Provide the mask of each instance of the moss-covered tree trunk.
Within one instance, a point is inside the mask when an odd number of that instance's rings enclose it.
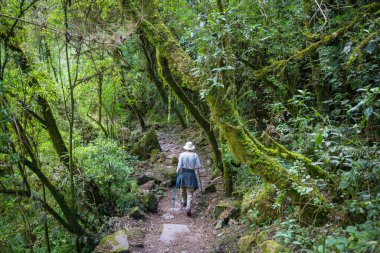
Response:
[[[40,122],[47,131],[51,140],[55,150],[61,161],[68,169],[69,167],[69,163],[68,150],[60,132],[57,124],[52,110],[46,98],[38,94],[37,97],[37,102],[41,110],[42,118],[35,113],[31,112],[34,117]],[[9,48],[17,54],[21,69],[25,74],[29,74],[32,70],[31,68],[32,64],[21,49],[21,48],[15,45],[9,45]],[[28,85],[31,87],[40,87],[39,83],[37,79],[33,77],[29,81]]]
[[[213,120],[235,157],[248,165],[252,172],[259,175],[266,181],[275,184],[279,189],[286,190],[295,204],[300,206],[303,222],[312,223],[316,219],[326,215],[327,211],[326,204],[327,200],[315,186],[311,191],[304,191],[307,187],[295,176],[288,173],[280,164],[277,160],[263,153],[251,139],[247,136],[241,123],[240,118],[232,103],[226,98],[223,91],[214,87],[209,93],[207,97]],[[133,17],[133,21],[139,24],[139,28],[144,32],[148,39],[157,49],[160,53],[160,57],[165,60],[170,71],[180,78],[184,85],[197,92],[203,87],[202,82],[198,77],[191,73],[196,66],[188,54],[184,51],[165,25],[157,9],[157,2],[153,0],[145,1],[142,6],[133,1],[128,1],[124,0],[122,4],[123,8],[128,14],[129,18]],[[144,8],[144,17],[140,12],[140,7]]]
[[[145,56],[146,57],[148,76],[151,79],[155,86],[162,100],[166,107],[165,108],[167,112],[168,110],[167,106],[169,102],[168,95],[163,84],[159,78],[156,71],[157,67],[157,64],[155,60],[155,52],[154,54],[155,49],[151,46],[143,34],[140,34],[140,40],[143,44],[142,48]],[[177,107],[175,106],[174,105],[173,110],[177,117],[180,122],[181,126],[185,129],[187,128],[187,125],[183,117]]]
[[[188,110],[190,114],[191,114],[207,135],[208,140],[214,154],[216,166],[223,173],[223,167],[222,156],[218,146],[218,143],[214,132],[209,121],[202,114],[193,103],[187,96],[186,94],[182,89],[177,83],[174,78],[169,67],[166,59],[160,56],[159,52],[157,52],[157,60],[161,75],[162,80],[168,84],[173,90]]]

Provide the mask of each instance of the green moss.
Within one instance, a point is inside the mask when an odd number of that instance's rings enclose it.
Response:
[[[223,212],[224,211],[228,208],[228,204],[222,203],[224,204],[219,204],[214,207],[212,215],[213,215],[213,218],[217,219]]]
[[[305,187],[297,177],[288,174],[278,161],[264,153],[246,134],[237,111],[234,109],[234,105],[225,97],[224,91],[214,87],[208,92],[207,101],[210,105],[211,115],[213,120],[216,124],[223,138],[226,139],[230,149],[237,159],[247,164],[251,171],[259,175],[266,181],[274,184],[280,189],[287,190],[294,203],[300,206],[305,206],[305,212],[313,214],[320,211],[319,205],[309,205],[310,201],[320,203],[326,203],[327,201],[320,193],[317,187],[307,194],[302,194],[297,190],[301,187]],[[195,91],[199,91],[202,87],[202,82],[191,72],[194,68],[194,63],[190,57],[180,46],[178,42],[168,30],[158,12],[156,2],[144,3],[144,16],[133,10],[135,17],[135,21],[139,21],[140,27],[157,50],[168,62],[168,66],[175,76],[178,76],[184,85]],[[275,70],[281,70],[289,60],[293,60],[302,56],[310,50],[315,49],[318,44],[315,44],[305,50],[298,52],[289,59],[278,62],[275,66]]]
[[[95,253],[106,253],[104,252],[111,253],[128,253],[129,251],[129,246],[127,238],[127,232],[124,230],[120,230],[115,233],[107,236],[102,239],[99,244],[95,249]]]
[[[265,253],[277,253],[284,252],[286,251],[284,247],[275,241],[271,240],[266,240],[268,241],[264,241],[262,245],[262,252]]]
[[[141,140],[134,144],[133,148],[131,150],[131,154],[137,156],[141,159],[146,159],[150,156],[152,151],[155,152],[152,150],[161,150],[161,149],[155,130],[151,129],[145,133]]]
[[[271,155],[276,156],[280,156],[286,159],[298,160],[303,161],[307,169],[307,172],[312,176],[322,178],[327,180],[333,185],[335,185],[329,173],[321,168],[320,166],[314,165],[312,161],[308,158],[300,154],[294,153],[288,150],[282,145],[281,145],[271,138],[268,134],[264,132],[261,136],[264,140],[268,142],[268,143],[273,149],[266,148],[265,146],[260,143],[259,143],[256,138],[255,141],[264,152],[266,152]]]
[[[128,228],[127,232],[126,233],[127,236],[130,237],[134,236],[137,237],[142,237],[144,234],[143,230],[141,228],[133,227],[132,228]]]
[[[269,156],[258,147],[245,132],[237,112],[234,108],[232,103],[226,99],[224,99],[214,93],[207,97],[209,103],[211,108],[211,116],[216,123],[222,135],[226,140],[231,151],[237,159],[247,164],[253,173],[258,175],[267,182],[276,185],[276,187],[287,191],[288,195],[293,201],[293,203],[301,207],[305,215],[301,215],[305,218],[305,223],[312,221],[308,216],[315,217],[322,217],[327,215],[327,206],[319,204],[329,202],[320,192],[315,186],[312,191],[305,193],[299,190],[308,187],[301,182],[299,178],[294,175],[288,173],[281,165],[279,161]]]
[[[243,253],[250,252],[250,251],[252,248],[252,247],[256,246],[256,236],[252,235],[247,235],[240,238],[238,244],[239,249],[239,253]]]
[[[155,156],[159,154],[160,150],[158,149],[152,149],[150,153],[152,155],[150,156]]]
[[[274,197],[276,193],[276,189],[273,185],[265,184],[261,189],[252,191],[247,193],[243,196],[242,205],[242,214],[246,215],[249,222],[257,225],[261,225],[276,218],[277,212],[273,207]]]

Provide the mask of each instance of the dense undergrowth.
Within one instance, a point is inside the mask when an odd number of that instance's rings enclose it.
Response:
[[[248,174],[247,169],[242,166],[234,167],[235,177],[235,196],[243,195],[241,222],[247,225],[245,234],[250,237],[251,241],[244,237],[250,247],[242,242],[241,253],[250,248],[254,251],[260,251],[262,243],[266,240],[274,240],[285,246],[284,251],[289,252],[375,252],[379,250],[379,218],[380,208],[379,167],[380,163],[378,142],[372,140],[372,133],[366,136],[363,122],[369,119],[365,109],[357,110],[362,104],[363,94],[359,93],[358,98],[349,105],[343,104],[349,109],[338,115],[333,116],[320,114],[306,103],[312,99],[310,92],[299,91],[300,94],[289,100],[288,104],[296,104],[302,108],[296,118],[286,121],[277,114],[276,123],[267,131],[275,138],[293,151],[307,155],[317,164],[321,166],[330,173],[334,179],[335,184],[332,192],[328,193],[333,200],[329,207],[332,210],[326,223],[322,226],[305,226],[299,222],[298,214],[299,210],[290,205],[286,198],[286,191],[276,190],[269,188],[256,176]],[[290,161],[283,160],[282,165],[291,173],[299,175],[303,181],[309,184],[316,184],[321,189],[327,190],[326,181],[313,179],[307,173],[303,163],[298,161]],[[260,199],[266,202],[255,204],[255,200]],[[345,111],[336,106],[334,111]],[[232,155],[228,154],[229,160],[233,163]],[[268,196],[263,198],[263,189]],[[313,189],[299,189],[306,192]],[[373,88],[371,92],[376,92],[377,88]],[[355,117],[350,118],[355,110]],[[367,92],[363,88],[362,93]]]

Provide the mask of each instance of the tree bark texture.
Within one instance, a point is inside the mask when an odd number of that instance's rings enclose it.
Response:
[[[157,60],[159,68],[161,72],[161,77],[173,90],[186,107],[190,113],[205,132],[208,138],[209,143],[213,151],[215,158],[217,168],[223,173],[223,166],[222,157],[221,153],[219,149],[217,140],[215,136],[215,132],[213,131],[210,123],[202,114],[187,96],[180,86],[176,82],[169,68],[167,60],[159,55],[157,52]]]
[[[151,79],[160,95],[161,98],[166,107],[165,107],[168,112],[167,106],[169,101],[168,100],[168,95],[162,82],[159,78],[160,77],[156,74],[157,64],[154,49],[149,43],[143,34],[140,34],[140,39],[143,45],[142,47],[147,63],[147,69],[149,78]],[[187,128],[187,125],[184,119],[179,110],[178,110],[176,106],[173,106],[174,113],[175,113],[177,117],[180,122],[181,126],[185,129]]]

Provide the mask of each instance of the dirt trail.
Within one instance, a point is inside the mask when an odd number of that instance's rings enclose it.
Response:
[[[145,220],[137,222],[132,226],[143,228],[143,242],[136,244],[132,243],[131,252],[159,253],[163,252],[182,253],[205,253],[211,252],[213,241],[218,232],[215,229],[214,223],[206,212],[208,205],[206,200],[202,202],[200,191],[198,189],[194,194],[194,200],[192,212],[192,217],[187,217],[185,208],[180,206],[181,196],[181,192],[179,188],[177,191],[175,208],[173,212],[172,208],[173,188],[169,188],[165,193],[165,196],[159,201],[158,208],[158,213],[154,214],[147,214]],[[162,162],[161,166],[171,167],[167,165],[174,156],[178,158],[180,153],[183,151],[182,147],[185,143],[176,143],[181,142],[179,136],[179,129],[169,129],[165,128],[158,131],[159,141],[167,161]],[[175,239],[169,242],[164,242],[159,239],[163,230],[164,224],[182,224],[187,226],[190,232],[177,234]],[[199,152],[203,167],[200,171],[203,190],[210,180],[212,169],[206,166],[209,155]]]

